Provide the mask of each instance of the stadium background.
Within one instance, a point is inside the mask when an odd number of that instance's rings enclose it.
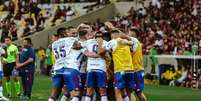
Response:
[[[133,6],[135,10],[136,10],[142,7],[141,3],[139,1],[141,0],[127,1],[121,0],[121,2],[118,2],[112,1],[112,3],[106,5],[102,5],[98,8],[96,8],[93,10],[85,14],[82,14],[78,12],[75,17],[68,21],[63,23],[58,22],[56,26],[49,26],[42,31],[34,33],[33,35],[29,35],[28,37],[30,37],[33,41],[34,48],[38,49],[41,46],[45,48],[51,43],[50,38],[51,35],[56,33],[56,30],[61,27],[74,26],[76,26],[85,21],[95,22],[98,18],[102,22],[106,21],[110,21],[113,18],[118,14],[122,15],[126,15],[130,8]],[[158,80],[154,81],[156,82],[151,82],[151,83],[148,81],[149,84],[145,86],[145,94],[147,95],[148,101],[180,101],[178,100],[185,101],[190,101],[188,100],[195,101],[200,101],[201,99],[201,91],[197,89],[193,89],[180,87],[173,87],[158,85]],[[51,82],[51,78],[44,76],[39,75],[37,74],[35,81],[33,92],[33,97],[32,101],[42,101],[47,100],[47,99],[50,94]],[[159,59],[159,63],[157,67],[161,64],[165,64],[172,65],[176,67],[177,67],[178,63],[177,62],[176,57],[170,55],[166,56],[161,55]],[[73,7],[83,7],[87,5],[91,5],[95,3],[93,2],[89,2],[91,3],[69,3],[65,5],[70,5]],[[151,70],[151,61],[149,57],[150,56],[144,56],[145,64],[147,68],[145,68],[147,72]],[[20,39],[14,42],[18,45],[22,45],[22,40]],[[144,0],[145,7],[149,5],[150,0]],[[194,67],[198,68],[200,66],[196,63]],[[14,97],[13,101],[17,101]],[[189,58],[193,59],[193,57],[186,57]]]

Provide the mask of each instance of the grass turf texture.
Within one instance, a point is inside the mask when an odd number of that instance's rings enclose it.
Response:
[[[146,85],[145,88],[145,93],[147,97],[148,101],[201,101],[201,90],[194,90],[187,88],[178,87],[174,87],[154,85]],[[47,101],[49,96],[50,96],[52,82],[51,84],[51,78],[49,77],[36,75],[35,78],[33,90],[32,99],[28,101]],[[21,101],[14,93],[11,99],[13,100],[11,101]]]

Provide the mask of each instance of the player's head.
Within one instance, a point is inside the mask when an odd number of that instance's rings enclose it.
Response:
[[[32,46],[32,40],[29,38],[25,38],[23,41],[23,46],[25,47]]]
[[[73,27],[72,27],[68,29],[68,37],[77,37],[78,33],[77,35],[77,29]]]
[[[86,23],[83,23],[79,25],[77,29],[78,31],[85,30],[89,33],[93,31],[91,27],[91,26]]]
[[[87,35],[87,39],[93,39],[95,36],[95,32],[89,32]]]
[[[100,31],[99,31],[95,33],[95,37],[96,39],[99,38],[103,39],[103,33]]]
[[[60,38],[64,37],[65,35],[66,28],[62,27],[63,28],[59,28],[57,31],[57,36],[58,34]]]
[[[59,40],[57,39],[59,39],[59,35],[58,34],[54,34],[54,36],[53,34],[51,38],[52,42]]]
[[[120,32],[117,30],[114,30],[110,31],[111,38],[114,39],[118,38],[120,36]]]
[[[138,37],[137,32],[137,30],[135,29],[130,29],[128,33],[129,36],[132,37]]]
[[[85,30],[81,30],[77,33],[79,34],[79,38],[83,40],[87,40],[87,33],[89,33]]]
[[[12,42],[12,40],[10,36],[6,37],[4,39],[6,45],[10,45]]]

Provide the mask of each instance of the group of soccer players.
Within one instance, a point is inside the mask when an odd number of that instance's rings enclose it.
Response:
[[[144,69],[142,65],[142,46],[140,42],[134,36],[134,31],[130,31],[126,34],[114,27],[110,22],[106,22],[105,25],[106,29],[109,31],[111,39],[110,41],[105,41],[102,32],[93,30],[90,25],[86,24],[81,24],[76,28],[72,27],[64,28],[60,28],[57,30],[57,34],[53,35],[52,38],[53,43],[51,45],[55,60],[52,76],[53,87],[52,91],[51,96],[48,101],[58,101],[60,95],[62,91],[64,94],[60,100],[65,101],[71,100],[72,101],[94,101],[92,100],[101,101],[136,101],[135,95],[139,96],[140,101],[146,101],[146,98],[143,92],[144,86]]]

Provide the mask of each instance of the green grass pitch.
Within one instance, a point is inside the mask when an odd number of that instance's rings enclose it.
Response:
[[[145,93],[147,97],[148,101],[201,101],[201,90],[193,90],[188,88],[176,87],[163,86],[155,85],[146,85],[145,88]],[[36,75],[38,76],[35,76],[32,99],[28,101],[47,101],[49,96],[50,96],[51,88],[51,79],[50,77],[42,76]],[[12,99],[12,101],[21,101],[18,97],[13,94]]]

